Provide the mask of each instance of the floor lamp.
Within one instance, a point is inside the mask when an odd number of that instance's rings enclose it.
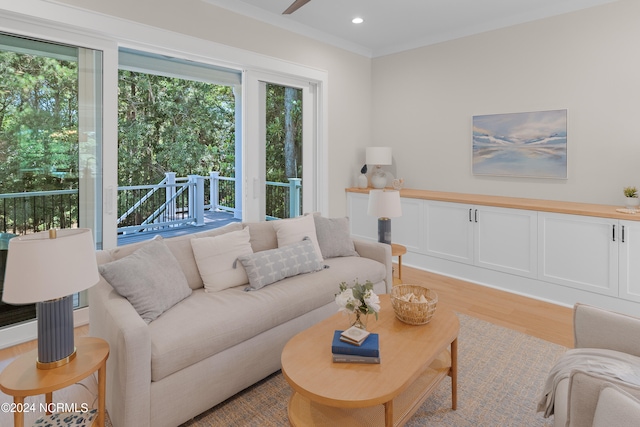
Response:
[[[368,215],[378,217],[378,241],[382,243],[391,244],[391,218],[402,216],[400,197],[399,191],[393,190],[370,190],[369,194],[368,209]]]
[[[3,295],[3,301],[10,304],[23,304],[36,303],[38,339],[38,357],[36,364],[39,369],[51,369],[68,363],[75,358],[75,352],[73,324],[73,294],[85,290],[98,282],[99,278],[91,229],[81,229],[50,230],[46,233],[38,233],[16,237],[10,240],[8,252]]]

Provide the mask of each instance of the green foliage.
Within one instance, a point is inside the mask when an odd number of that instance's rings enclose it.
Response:
[[[302,176],[302,109],[301,90],[267,83],[266,108],[266,181],[288,183],[288,178],[297,178]],[[266,206],[267,215],[279,218],[289,218],[289,190],[284,187],[267,187]]]
[[[118,143],[119,165],[119,185],[157,184],[163,177],[165,172],[174,171],[179,177],[191,174],[208,175],[210,171],[220,171],[221,176],[233,177],[235,173],[235,102],[232,87],[120,70],[119,75],[119,139]]]
[[[78,184],[77,86],[77,63],[39,56],[0,51],[0,193],[53,190],[77,188]]]
[[[627,186],[629,187],[624,187],[623,191],[625,196],[628,197],[633,198],[637,198],[638,196],[637,188],[634,186]]]
[[[297,178],[302,176],[302,101],[300,97],[300,90],[296,89],[290,91],[290,98],[285,98],[287,88],[269,83],[267,87],[266,130],[266,180],[276,182],[288,182],[288,178]],[[286,171],[287,158],[286,154],[287,132],[286,124],[289,120],[292,124],[289,137],[294,145],[289,159],[294,165],[292,170]]]
[[[208,175],[210,171],[219,171],[222,176],[235,177],[235,98],[231,87],[120,70],[118,87],[118,185],[154,184],[163,179],[165,172],[172,171],[181,177],[191,174]],[[78,115],[78,62],[27,54],[0,52],[0,193],[72,189],[78,189],[79,164]],[[266,180],[287,183],[289,177],[302,177],[302,104],[300,90],[267,84],[267,113]],[[283,218],[288,216],[288,188],[277,187],[267,198],[267,213]]]

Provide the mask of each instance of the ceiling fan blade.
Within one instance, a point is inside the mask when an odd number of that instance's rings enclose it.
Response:
[[[309,2],[311,0],[296,0],[282,13],[285,14],[291,14]]]

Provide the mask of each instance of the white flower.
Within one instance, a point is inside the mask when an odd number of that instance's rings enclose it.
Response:
[[[354,310],[347,307],[347,306],[353,303],[354,299],[352,289],[348,288],[336,295],[335,301],[339,308],[339,311],[344,312],[351,312]]]
[[[356,281],[350,289],[345,282],[340,283],[340,292],[336,295],[335,300],[340,312],[349,313],[359,312],[363,314],[375,314],[377,320],[380,307],[380,302],[379,298],[373,291],[373,285],[369,280],[365,284],[361,284]]]
[[[378,313],[380,309],[380,301],[378,295],[373,292],[370,290],[365,294],[364,299],[364,301],[367,306],[376,313]]]

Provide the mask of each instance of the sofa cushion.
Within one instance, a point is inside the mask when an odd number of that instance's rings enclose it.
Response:
[[[191,290],[177,260],[161,239],[155,239],[145,244],[128,256],[98,267],[101,274],[114,288],[117,292],[128,300],[145,322],[150,323],[171,307],[191,294]]]
[[[215,229],[169,238],[164,240],[165,244],[167,245],[178,261],[187,279],[189,286],[193,289],[203,288],[203,282],[196,263],[191,243],[192,239],[218,236],[235,231],[242,230],[242,224],[238,221]]]
[[[593,423],[593,427],[630,426],[637,425],[640,421],[640,401],[621,389],[611,384],[606,384],[600,392],[595,412]]]
[[[324,267],[316,252],[313,243],[309,238],[305,238],[303,241],[279,248],[239,256],[238,260],[244,268],[248,277],[250,286],[245,290],[257,290],[285,278],[301,274],[317,271]]]
[[[236,261],[241,255],[253,254],[249,240],[249,229],[244,229],[217,236],[192,239],[191,243],[197,266],[207,292],[217,292],[228,288],[245,284],[249,282],[245,269],[241,265],[236,267]]]
[[[324,217],[319,214],[314,213],[313,215],[318,244],[324,259],[337,257],[352,256],[359,256],[355,249],[353,241],[350,234],[350,229],[349,218],[345,217],[339,218],[328,218]]]
[[[111,257],[115,260],[121,259],[130,255],[150,242],[158,240],[163,240],[162,236],[156,234],[153,238],[139,242],[122,246],[117,247],[108,251]]]
[[[289,277],[255,292],[244,292],[244,285],[213,293],[205,293],[203,289],[199,289],[149,325],[152,347],[152,380],[157,381],[173,373],[196,363],[272,328],[327,304],[335,304],[335,295],[339,290],[339,283],[345,281],[350,282],[357,278],[361,281],[371,280],[375,284],[387,278],[384,264],[362,257],[344,257],[331,259],[324,262],[331,267],[313,273]]]
[[[243,226],[240,222],[234,222],[221,227],[201,232],[189,234],[164,239],[159,234],[152,239],[122,246],[106,251],[113,260],[121,259],[129,255],[152,240],[163,240],[178,261],[187,279],[190,288],[197,289],[203,287],[203,282],[197,267],[190,241],[195,238],[210,237],[220,235],[234,231],[242,230]]]
[[[272,224],[276,232],[278,247],[281,247],[300,242],[307,236],[313,243],[318,257],[322,260],[322,254],[318,242],[313,215],[307,215],[299,217],[283,220],[273,221]]]
[[[244,227],[249,229],[250,233],[250,242],[254,253],[266,250],[273,249],[278,247],[278,243],[275,229],[273,227],[273,223],[276,221],[263,221],[259,222],[242,223]]]

